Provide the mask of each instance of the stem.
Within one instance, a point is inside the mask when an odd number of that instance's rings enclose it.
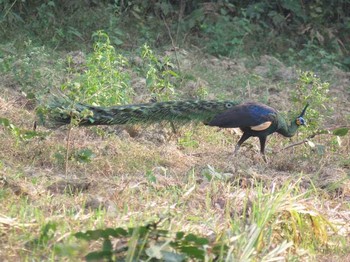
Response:
[[[334,135],[330,132],[337,129],[345,127],[346,128],[350,128],[350,126],[340,126],[336,127],[335,127],[324,130],[318,130],[313,133],[305,139],[301,141],[294,143],[284,148],[277,152],[280,152],[290,148],[296,146],[307,143],[309,139],[316,137],[314,136],[323,135]]]
[[[71,125],[70,125],[67,132],[67,139],[66,148],[65,165],[65,175],[67,179],[68,175],[69,161],[68,157],[69,159],[69,152],[70,146],[69,148],[70,143],[68,142],[70,142],[70,138],[72,127]]]
[[[170,38],[172,44],[173,50],[174,48],[175,57],[178,69],[179,72],[181,73],[180,63],[178,58],[177,49],[173,38],[171,34],[171,31],[164,17],[163,16],[163,20],[168,32],[168,34]]]

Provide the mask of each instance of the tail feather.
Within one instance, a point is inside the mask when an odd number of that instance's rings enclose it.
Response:
[[[240,102],[232,101],[198,100],[174,101],[160,102],[141,104],[133,104],[129,105],[105,107],[86,105],[79,103],[75,104],[65,98],[55,98],[48,103],[49,113],[49,120],[53,126],[59,126],[71,123],[72,118],[76,118],[78,125],[83,126],[101,125],[144,124],[151,124],[166,121],[188,123],[186,122],[197,121],[208,122],[216,115],[227,110]]]

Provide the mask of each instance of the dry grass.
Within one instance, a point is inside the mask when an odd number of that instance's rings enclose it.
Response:
[[[256,256],[267,260],[279,256],[292,259],[321,259],[326,254],[330,261],[349,257],[350,214],[349,209],[350,192],[349,173],[349,159],[350,135],[341,138],[341,145],[337,144],[333,137],[319,136],[315,141],[325,145],[326,153],[320,156],[306,145],[300,145],[286,150],[282,150],[290,141],[278,136],[271,136],[269,143],[269,164],[264,163],[258,153],[257,141],[252,140],[241,149],[239,156],[232,158],[232,148],[238,137],[234,132],[197,125],[180,128],[178,135],[171,134],[167,128],[159,126],[132,128],[74,128],[71,133],[70,148],[72,155],[79,150],[89,148],[95,154],[90,163],[81,163],[73,159],[69,161],[67,177],[63,160],[68,130],[56,130],[44,139],[35,138],[29,141],[20,141],[4,128],[0,127],[0,232],[0,260],[5,261],[15,261],[28,259],[41,260],[80,259],[92,247],[72,237],[71,233],[96,228],[142,225],[159,217],[170,217],[170,222],[163,226],[172,231],[194,232],[214,240],[222,239],[225,232],[230,232],[228,243],[234,247],[248,246],[249,234],[256,231],[249,222],[268,224],[273,230],[270,243],[263,241],[256,248]],[[18,93],[10,92],[5,85],[2,89],[4,95],[0,99],[0,115],[11,120],[15,125],[28,129],[32,127],[35,117],[33,110],[27,107],[26,100]],[[306,232],[292,231],[288,237],[285,229],[293,225],[284,222],[301,218],[308,222],[307,215],[327,222],[317,225],[301,227]],[[56,223],[57,229],[52,231],[52,236],[43,247],[32,247],[29,242],[39,237],[41,228],[50,221]],[[259,222],[259,214],[274,209],[274,220]],[[274,248],[279,246],[286,239],[291,239],[292,244],[278,253],[273,253]],[[252,259],[253,255],[233,251],[236,257]],[[215,66],[218,71],[225,70],[227,62]],[[341,112],[343,104],[333,105]],[[344,123],[344,116],[339,114],[340,122]],[[309,235],[313,229],[314,236]],[[344,94],[338,91],[333,94]],[[208,174],[213,178],[208,180]]]

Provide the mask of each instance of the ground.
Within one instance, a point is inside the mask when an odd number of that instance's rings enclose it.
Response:
[[[223,238],[239,249],[248,246],[246,240],[252,237],[246,229],[260,222],[257,213],[270,210],[276,211],[273,220],[261,223],[272,231],[271,243],[265,239],[262,244],[264,248],[255,245],[253,255],[246,256],[240,251],[234,252],[236,258],[251,260],[271,258],[272,250],[286,239],[293,244],[275,255],[282,260],[349,261],[350,208],[350,162],[349,158],[350,134],[341,137],[325,134],[315,136],[310,143],[297,144],[304,139],[300,134],[288,140],[276,134],[269,138],[267,152],[269,162],[265,163],[260,156],[257,139],[250,139],[241,149],[238,155],[233,156],[233,149],[240,136],[240,130],[225,130],[205,126],[200,123],[179,127],[175,135],[168,124],[145,126],[73,128],[70,132],[66,127],[51,130],[38,126],[37,131],[50,132],[46,137],[22,141],[10,128],[0,127],[0,200],[2,208],[0,212],[0,257],[2,261],[80,259],[97,245],[76,240],[71,233],[92,229],[110,227],[132,227],[154,221],[162,217],[170,218],[163,226],[170,231],[192,232],[216,241]],[[264,56],[252,63],[246,59],[215,58],[186,50],[180,50],[181,70],[194,76],[192,80],[183,82],[181,97],[195,97],[199,89],[206,87],[208,99],[227,98],[263,101],[281,111],[287,112],[294,108],[291,98],[298,76],[297,67],[288,67],[274,57]],[[11,74],[2,74],[1,79],[0,116],[10,120],[16,127],[31,130],[37,117],[31,100],[26,97]],[[330,96],[335,98],[327,108],[333,108],[333,112],[327,116],[321,126],[325,129],[349,125],[350,106],[350,74],[335,68],[328,68],[323,78],[330,83]],[[293,212],[300,214],[299,218],[307,220],[306,215],[326,221],[327,226],[300,227],[294,231],[284,230],[285,217],[293,220]],[[134,102],[147,102],[144,77],[136,77],[131,81],[138,95]],[[44,246],[30,244],[35,239],[40,239],[41,230],[50,221],[56,225]],[[69,162],[65,164],[65,154],[68,143],[70,152]],[[84,152],[88,154],[85,162]],[[327,235],[322,235],[323,228]]]

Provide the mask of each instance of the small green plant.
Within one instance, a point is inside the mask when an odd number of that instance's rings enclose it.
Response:
[[[54,235],[57,229],[57,223],[55,222],[49,222],[42,226],[42,227],[40,231],[40,235],[36,238],[28,242],[27,241],[27,246],[30,247],[38,248],[45,247],[49,244],[47,243],[54,238]]]
[[[191,131],[186,131],[178,140],[179,145],[188,148],[197,148],[199,146],[199,142],[198,141],[193,139],[193,137],[194,133]]]
[[[75,151],[71,158],[73,159],[80,163],[87,163],[91,162],[91,161],[95,156],[94,152],[91,149],[86,148]]]
[[[102,239],[102,243],[101,250],[97,251],[92,251],[84,257],[89,261],[103,259],[110,261],[126,258],[126,261],[150,261],[151,259],[169,261],[185,261],[186,258],[191,259],[197,259],[201,261],[209,257],[206,251],[209,241],[208,239],[194,234],[186,234],[183,232],[172,233],[166,230],[159,229],[157,222],[149,225],[126,229],[122,228],[110,228],[94,230],[90,230],[85,232],[79,232],[74,235],[79,239],[83,239],[90,242]],[[229,248],[221,244],[217,245],[213,244],[212,247],[213,256],[223,251]],[[112,242],[113,239],[120,239],[129,242],[128,246],[124,247],[113,247]]]
[[[152,170],[147,170],[146,173],[146,177],[149,183],[156,183],[157,181],[157,179]]]
[[[146,79],[146,85],[152,96],[156,99],[160,101],[169,100],[174,97],[175,93],[175,87],[174,82],[173,84],[174,79],[178,78],[178,74],[171,69],[175,67],[170,61],[170,57],[166,56],[162,59],[158,58],[147,44],[143,44],[141,51],[141,54],[143,61],[145,69]]]
[[[307,128],[303,130],[302,135],[306,140],[305,140],[311,148],[314,148],[317,153],[321,155],[325,154],[324,145],[314,143],[310,139],[317,135],[327,134],[337,136],[336,140],[339,147],[341,144],[339,136],[346,136],[350,128],[346,127],[339,127],[331,129],[327,128],[325,121],[327,116],[329,116],[332,111],[332,109],[329,105],[332,99],[329,95],[329,83],[324,82],[312,72],[307,71],[299,73],[299,81],[297,87],[292,96],[293,102],[298,105],[299,108],[308,103],[310,104],[305,116],[307,120]]]
[[[47,93],[48,89],[58,81],[60,77],[60,72],[62,59],[56,59],[53,66],[52,60],[54,59],[52,56],[52,52],[44,46],[37,46],[30,40],[26,40],[24,44],[23,50],[12,51],[8,54],[4,55],[3,59],[0,59],[1,64],[0,68],[0,72],[10,73],[21,91],[29,97],[40,97],[40,95]]]
[[[47,136],[50,134],[47,132],[38,132],[33,130],[29,130],[23,129],[19,127],[12,123],[11,122],[11,121],[6,118],[0,118],[0,126],[2,126],[5,128],[16,138],[17,142],[30,140],[34,138],[38,138],[43,139]]]
[[[96,156],[94,152],[91,149],[85,148],[77,150],[73,149],[72,152],[68,151],[68,155],[67,152],[67,148],[61,147],[53,154],[53,157],[57,163],[58,164],[62,165],[68,161],[72,161],[77,163],[84,164],[90,163],[95,157]]]
[[[312,72],[307,71],[305,72],[299,72],[299,80],[295,90],[292,95],[292,99],[294,103],[299,106],[296,108],[302,108],[305,104],[309,103],[310,105],[306,113],[305,117],[308,121],[307,123],[308,127],[305,133],[309,135],[317,130],[321,127],[326,116],[329,115],[332,110],[329,104],[330,104],[332,98],[329,95],[329,83],[323,81],[316,75]]]
[[[87,70],[82,74],[77,77],[74,81],[66,83],[62,88],[73,101],[77,101],[95,105],[112,105],[125,104],[130,102],[133,91],[129,83],[130,79],[129,74],[123,71],[123,69],[128,63],[127,59],[122,55],[117,53],[111,43],[108,35],[101,31],[99,31],[93,34],[93,38],[95,39],[94,50],[87,60],[86,64]]]

